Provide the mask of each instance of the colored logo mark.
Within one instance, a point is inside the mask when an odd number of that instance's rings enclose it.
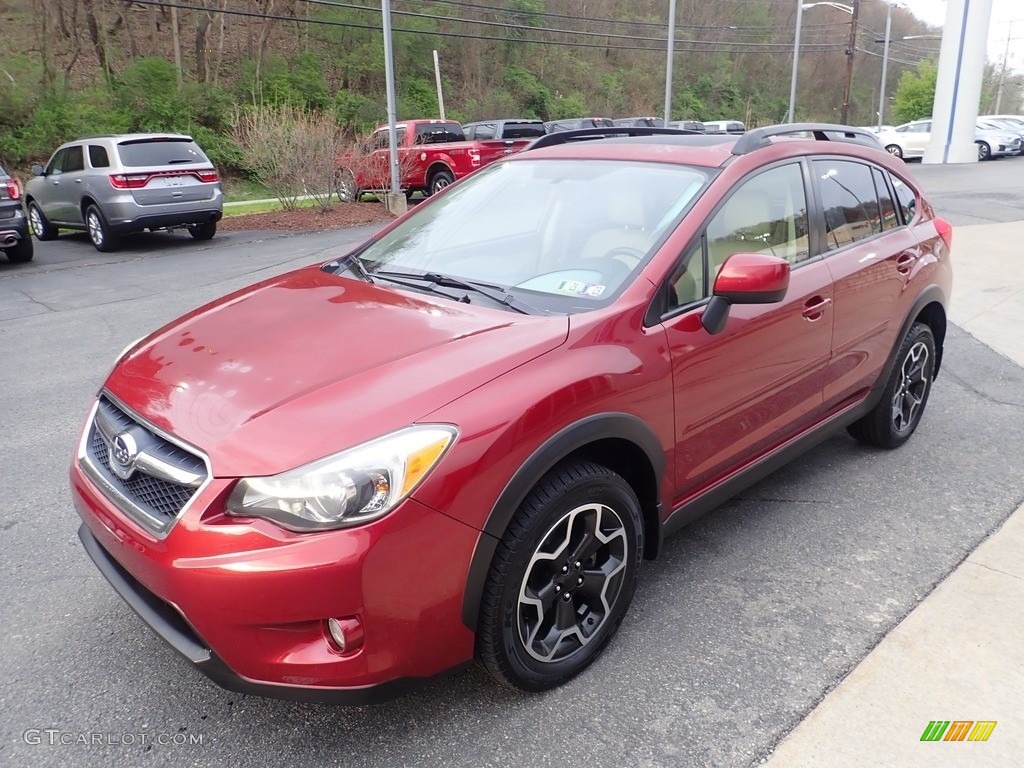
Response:
[[[930,721],[919,741],[987,741],[997,725],[997,721]]]

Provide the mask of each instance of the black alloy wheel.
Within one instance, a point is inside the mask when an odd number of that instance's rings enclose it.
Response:
[[[902,343],[896,358],[896,364],[890,376],[880,401],[866,416],[851,425],[848,430],[853,437],[866,444],[881,448],[892,449],[898,447],[908,440],[920,423],[930,391],[935,369],[936,351],[934,336],[929,326],[915,322]]]
[[[541,691],[560,685],[582,671],[596,658],[621,623],[635,590],[642,550],[642,526],[639,504],[632,489],[619,475],[602,466],[588,462],[575,462],[556,467],[541,481],[520,507],[497,551],[485,589],[477,638],[477,656],[491,675],[505,685],[527,691]]]

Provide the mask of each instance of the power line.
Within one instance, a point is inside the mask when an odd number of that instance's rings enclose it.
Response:
[[[283,21],[314,25],[380,31],[378,25],[252,12],[232,9],[221,9],[202,7],[180,2],[169,2],[165,0],[133,0],[136,4],[252,18]],[[592,43],[492,36],[468,33],[400,28],[393,28],[393,32],[463,39],[475,39],[499,42],[518,42],[527,44],[615,50],[662,52],[664,47],[609,45]],[[715,41],[683,40],[676,43],[675,50],[684,53],[709,53],[719,51],[721,43]],[[816,43],[808,45],[808,50],[819,52],[839,50],[843,47],[841,43]],[[748,52],[754,54],[765,54],[788,53],[791,47],[785,43],[773,44],[773,50],[754,50]],[[575,35],[580,33],[563,29],[564,34]],[[506,28],[519,29],[525,28],[506,25]]]
[[[598,32],[550,27],[525,26],[510,24],[506,22],[462,18],[451,16],[437,16],[430,14],[408,11],[392,10],[392,15],[468,24],[507,29],[518,29],[531,32],[561,34],[608,39],[618,39],[660,43],[665,45],[668,38],[632,35],[608,32]],[[777,48],[784,45],[788,47],[788,43],[768,43],[737,40],[686,40],[681,42],[734,46],[741,45],[761,48],[770,47]],[[377,8],[338,2],[331,0],[300,0],[305,3],[353,10],[379,12]],[[715,31],[722,31],[722,27],[715,27]]]

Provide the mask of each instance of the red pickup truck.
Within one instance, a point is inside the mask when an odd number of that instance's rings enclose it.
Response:
[[[455,121],[435,120],[406,120],[396,125],[400,187],[409,196],[418,191],[431,195],[462,177],[502,157],[523,150],[533,138],[466,141],[461,124]],[[340,200],[357,202],[364,191],[383,190],[390,188],[388,127],[384,125],[375,130],[366,146],[358,147],[338,157],[335,184]]]

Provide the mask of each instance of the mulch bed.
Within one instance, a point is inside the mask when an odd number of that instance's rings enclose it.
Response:
[[[218,224],[218,231],[314,231],[390,222],[395,218],[387,211],[382,203],[376,202],[338,203],[326,211],[315,208],[302,208],[290,211],[277,211],[224,217]]]

